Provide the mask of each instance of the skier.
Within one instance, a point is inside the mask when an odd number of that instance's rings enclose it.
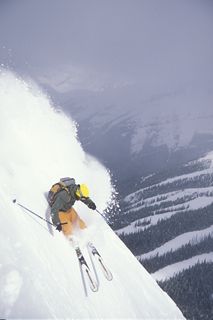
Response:
[[[88,187],[84,184],[79,184],[81,185],[75,183],[75,179],[71,178],[62,178],[59,182],[53,185],[49,192],[48,197],[48,201],[50,205],[51,209],[51,215],[52,221],[58,231],[62,231],[67,238],[72,237],[73,228],[73,224],[76,223],[79,225],[80,229],[86,228],[86,224],[79,216],[73,206],[76,200],[79,200],[88,206],[91,210],[96,210],[96,206],[94,202],[89,198],[89,191]]]

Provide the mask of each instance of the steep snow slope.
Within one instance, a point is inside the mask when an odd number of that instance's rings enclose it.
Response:
[[[100,275],[101,285],[98,293],[92,293],[86,298],[83,292],[78,265],[75,254],[61,233],[57,233],[52,237],[44,223],[29,215],[11,201],[15,197],[22,203],[44,217],[47,208],[44,193],[52,183],[58,180],[62,176],[73,176],[79,181],[84,181],[90,186],[91,196],[97,204],[99,210],[104,210],[111,199],[113,191],[110,181],[109,173],[96,161],[85,154],[78,140],[75,125],[66,117],[52,108],[47,98],[33,85],[27,84],[10,74],[3,72],[0,76],[0,103],[1,113],[0,122],[1,148],[0,171],[1,180],[0,203],[0,214],[1,218],[0,237],[0,318],[122,318],[167,319],[183,319],[182,315],[172,300],[166,295],[125,246],[105,223],[101,217],[91,212],[81,204],[75,206],[88,225],[87,231],[82,232],[76,231],[86,256],[85,244],[88,239],[94,241],[113,273],[114,277],[113,281],[109,282]]]
[[[112,271],[114,276],[113,282],[108,282],[100,274],[101,285],[98,293],[94,293],[85,298],[77,263],[75,255],[60,234],[53,238],[39,225],[26,216],[22,212],[6,201],[1,207],[1,218],[5,224],[10,226],[9,230],[1,230],[1,243],[5,245],[1,250],[1,316],[8,317],[46,318],[50,317],[95,318],[153,318],[176,319],[182,318],[180,313],[168,296],[162,292],[154,281],[110,229],[97,217],[93,222],[97,227],[89,227],[87,235],[82,238],[93,239]]]

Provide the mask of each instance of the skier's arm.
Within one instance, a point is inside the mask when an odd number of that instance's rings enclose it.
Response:
[[[80,200],[81,201],[89,207],[90,209],[95,210],[96,210],[96,206],[94,202],[88,197],[87,198],[85,197],[81,197]]]
[[[61,191],[60,194],[57,195],[56,199],[53,204],[51,210],[51,215],[53,224],[56,225],[60,224],[59,214],[58,214],[61,209],[63,208],[64,202],[65,201],[67,196],[66,191]]]

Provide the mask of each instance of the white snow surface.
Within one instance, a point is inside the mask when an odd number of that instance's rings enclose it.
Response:
[[[0,128],[1,144],[0,173],[1,179],[0,198],[0,214],[1,218],[0,233],[0,318],[41,319],[47,318],[56,319],[62,318],[73,319],[116,319],[121,318],[136,319],[183,319],[183,316],[173,301],[160,288],[154,280],[98,214],[91,212],[84,206],[80,204],[75,206],[81,216],[87,223],[87,230],[79,232],[76,227],[76,234],[86,258],[88,258],[85,247],[87,240],[92,240],[102,254],[112,272],[114,277],[113,281],[109,282],[100,274],[100,287],[98,293],[90,293],[86,298],[82,286],[78,263],[74,251],[61,233],[54,232],[54,238],[49,232],[45,223],[30,215],[11,201],[15,197],[22,204],[44,217],[47,206],[44,194],[54,182],[63,176],[74,176],[79,183],[84,182],[88,184],[91,190],[91,197],[96,203],[100,211],[104,209],[110,201],[113,190],[110,180],[110,175],[104,167],[94,159],[85,154],[77,137],[76,125],[63,114],[53,108],[48,98],[31,82],[26,83],[12,74],[4,71],[0,75]]]

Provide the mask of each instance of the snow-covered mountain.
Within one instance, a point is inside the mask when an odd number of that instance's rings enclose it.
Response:
[[[28,84],[13,75],[3,71],[0,76],[0,105],[1,115],[0,119],[1,153],[0,165],[1,187],[0,215],[1,219],[0,236],[0,318],[43,318],[101,318],[176,319],[184,318],[175,304],[148,273],[99,215],[88,211],[83,204],[76,204],[77,210],[88,226],[87,230],[81,232],[76,229],[76,235],[80,240],[80,244],[85,255],[88,259],[85,247],[87,240],[92,240],[100,251],[112,272],[114,277],[110,283],[100,274],[100,290],[96,293],[92,293],[85,297],[82,285],[78,262],[74,251],[60,233],[55,232],[53,237],[49,232],[46,223],[36,218],[12,202],[13,197],[27,207],[44,217],[47,207],[44,194],[52,184],[62,176],[74,176],[78,182],[83,181],[90,186],[91,196],[95,201],[100,211],[104,210],[110,202],[113,192],[109,174],[105,168],[94,159],[86,155],[78,139],[75,124],[62,113],[55,110],[52,104],[33,83]]]
[[[213,151],[202,158],[188,163],[171,170],[170,169],[141,178],[136,191],[126,196],[123,200],[121,213],[115,224],[116,232],[137,257],[142,264],[173,298],[178,304],[186,317],[192,319],[211,319],[212,317],[213,242]]]
[[[175,166],[198,157],[213,148],[213,113],[212,109],[213,93],[211,85],[203,86],[194,84],[174,89],[160,90],[153,93],[145,92],[142,87],[135,85],[124,85],[115,88],[111,87],[96,91],[74,90],[61,93],[48,87],[47,89],[63,107],[67,114],[71,115],[79,124],[79,135],[85,149],[99,158],[114,172],[120,181],[128,180],[139,175],[145,175],[170,166]]]

